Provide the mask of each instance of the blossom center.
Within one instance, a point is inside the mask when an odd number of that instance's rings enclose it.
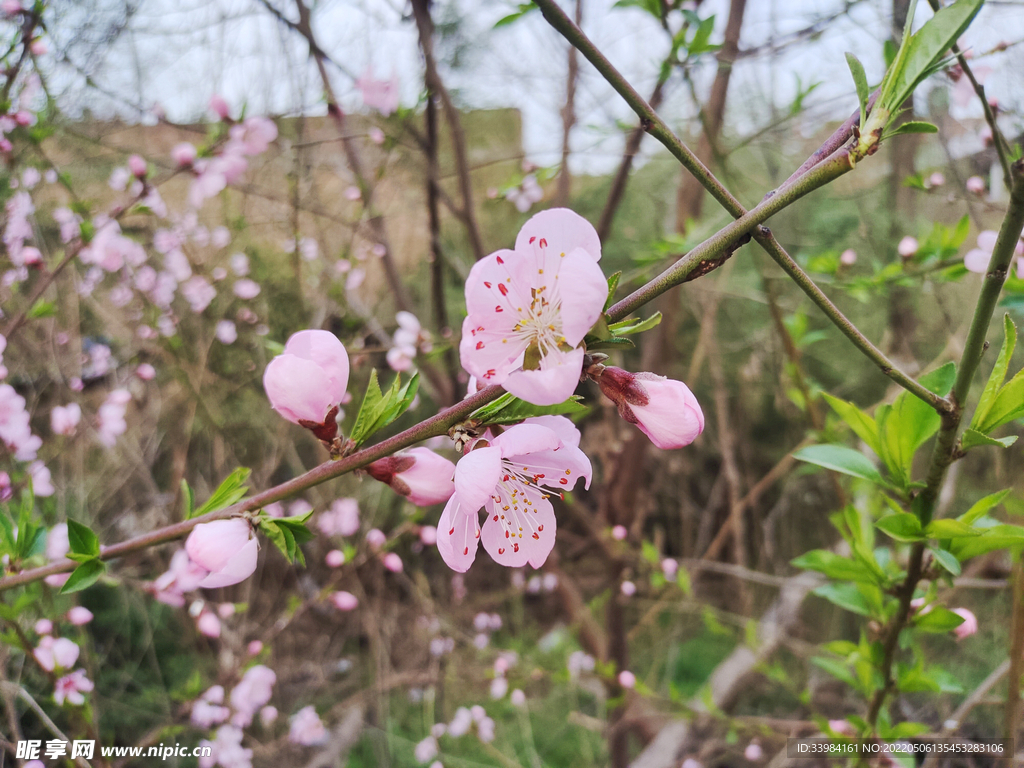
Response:
[[[513,337],[527,346],[528,350],[532,348],[541,357],[560,349],[569,349],[562,331],[561,300],[556,289],[549,290],[547,285],[531,288],[531,302],[527,308],[519,308],[520,318],[513,330]],[[531,367],[528,352],[527,367]]]

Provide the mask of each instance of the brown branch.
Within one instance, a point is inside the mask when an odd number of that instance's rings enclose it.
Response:
[[[563,129],[561,157],[555,200],[555,206],[564,206],[568,204],[571,184],[571,176],[569,168],[570,144],[571,131],[576,122],[575,99],[579,69],[578,52],[575,46],[570,45],[568,51],[567,81],[566,98],[565,103],[562,109]],[[578,27],[582,22],[582,0],[576,0],[574,20]]]
[[[425,78],[428,85],[440,99],[450,131],[459,184],[463,200],[462,208],[467,232],[476,260],[480,260],[487,254],[483,246],[475,214],[470,169],[466,151],[466,141],[459,113],[452,100],[438,71],[433,50],[433,39],[434,27],[429,8],[429,0],[413,0],[412,4],[425,64],[426,74]]]

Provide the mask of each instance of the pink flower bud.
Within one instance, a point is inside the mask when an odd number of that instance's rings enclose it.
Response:
[[[274,723],[277,719],[279,714],[277,708],[271,705],[269,705],[262,708],[259,713],[261,723],[264,727],[268,727]]]
[[[222,603],[217,606],[217,614],[221,619],[225,619],[229,618],[235,614],[236,610],[234,603]]]
[[[47,619],[39,619],[34,625],[34,630],[41,635],[48,635],[52,633],[53,627],[52,622]]]
[[[662,560],[661,565],[662,571],[666,579],[670,580],[674,580],[678,572],[679,564],[675,559],[667,558]]]
[[[201,614],[196,623],[198,631],[205,636],[213,638],[219,637],[221,633],[221,622],[217,615],[211,612],[205,612]]]
[[[351,593],[346,591],[339,591],[332,594],[330,599],[339,610],[347,612],[353,610],[358,606],[359,602],[357,597]]]
[[[248,644],[247,649],[248,654],[252,656],[256,656],[262,651],[264,646],[262,642],[258,640],[253,640]]]
[[[328,415],[344,398],[349,376],[349,361],[344,346],[332,333],[320,330],[308,330],[296,333],[289,338],[283,354],[276,357],[268,364],[264,376],[264,386],[272,407],[288,420],[309,427],[322,439],[332,439],[337,432],[332,416],[328,424]],[[318,425],[324,426],[323,437],[314,429]]]
[[[156,374],[155,368],[151,365],[147,363],[141,363],[136,370],[136,374],[140,379],[148,381],[153,379]]]
[[[899,243],[897,247],[898,254],[904,258],[909,258],[915,255],[919,248],[919,244],[916,238],[909,236],[905,236]]]
[[[755,742],[751,742],[744,750],[744,758],[752,762],[761,760],[764,755],[763,750],[759,744]]]
[[[73,625],[80,626],[90,623],[94,617],[93,613],[83,606],[75,606],[68,611],[67,618]]]
[[[975,634],[978,630],[978,622],[976,616],[969,610],[965,608],[957,608],[952,611],[964,619],[963,623],[952,630],[959,641],[971,635]]]
[[[434,546],[437,542],[437,528],[433,526],[421,526],[419,533],[421,543],[425,546]]]
[[[986,190],[986,184],[983,178],[979,176],[972,176],[967,179],[965,186],[968,192],[978,195],[983,195]]]
[[[453,481],[456,465],[427,448],[419,447],[410,449],[372,463],[366,468],[368,473],[378,481],[383,482],[418,506],[425,506],[446,502],[456,490]]]
[[[620,415],[643,431],[657,447],[664,449],[678,448],[692,443],[704,428],[704,416],[696,398],[684,383],[647,373],[633,374],[617,367],[606,367],[597,379],[602,392],[617,405]]]
[[[256,568],[258,553],[258,541],[251,537],[251,527],[248,521],[242,518],[232,518],[197,525],[186,540],[185,549],[191,561],[210,572],[198,585],[204,588],[214,588],[232,585],[240,582],[252,575]]]
[[[940,172],[933,172],[928,179],[928,185],[931,187],[936,187],[944,185],[946,180],[944,175]]]
[[[851,266],[856,263],[857,257],[857,253],[852,249],[845,249],[840,255],[840,263],[845,266]]]
[[[345,554],[340,550],[335,549],[328,552],[325,558],[325,561],[328,566],[332,568],[337,568],[344,564],[345,560]]]
[[[128,168],[135,177],[141,179],[145,178],[147,174],[147,165],[145,160],[139,155],[133,154],[128,159]]]
[[[209,109],[213,112],[222,120],[228,119],[230,112],[229,106],[224,98],[218,94],[214,94],[209,101]]]
[[[194,145],[187,142],[183,142],[174,146],[171,151],[171,158],[178,167],[189,167],[193,164],[197,157],[197,151]]]
[[[618,682],[623,688],[630,689],[634,688],[636,684],[636,678],[634,674],[628,670],[624,670],[618,674]]]
[[[631,597],[636,594],[637,589],[635,584],[631,581],[623,581],[620,588],[622,594],[627,597]]]
[[[366,541],[371,548],[375,550],[379,549],[386,543],[387,539],[386,535],[381,530],[374,528],[367,532],[366,537]]]
[[[612,536],[615,540],[622,541],[626,539],[628,535],[628,531],[623,525],[617,525],[612,528]]]
[[[511,702],[514,706],[521,707],[526,704],[526,694],[520,689],[514,689],[511,694],[510,699]]]
[[[404,566],[402,560],[398,554],[392,552],[384,555],[382,559],[382,563],[386,569],[394,573],[402,572]]]

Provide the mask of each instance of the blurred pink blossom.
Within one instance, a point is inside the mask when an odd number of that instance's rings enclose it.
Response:
[[[228,118],[230,114],[230,109],[225,99],[220,94],[214,94],[210,99],[208,105],[210,110],[222,120],[224,120]]]
[[[965,638],[974,634],[978,631],[978,622],[974,613],[965,608],[956,608],[952,611],[964,619],[963,623],[954,628],[953,632],[958,640],[962,640]]]
[[[68,611],[67,618],[73,625],[80,626],[90,623],[94,618],[93,613],[83,606],[74,606]]]
[[[358,607],[359,602],[357,597],[351,593],[346,591],[338,591],[331,594],[330,598],[334,605],[341,611],[350,611]]]
[[[367,532],[365,539],[367,543],[372,549],[377,550],[381,548],[387,541],[387,536],[380,529],[374,528]]]
[[[238,339],[237,329],[235,323],[229,320],[223,319],[217,322],[215,330],[215,336],[222,344],[229,345],[233,344]]]
[[[382,562],[386,569],[394,573],[399,573],[403,571],[403,563],[400,556],[392,551],[383,555]]]
[[[79,669],[59,679],[55,684],[54,699],[58,705],[63,705],[65,701],[76,706],[84,705],[85,699],[83,693],[91,692],[94,688],[93,682],[88,679],[84,670]]]
[[[289,740],[294,743],[306,746],[321,744],[327,741],[328,734],[314,707],[310,705],[302,709],[290,719]]]
[[[325,557],[325,561],[328,566],[332,568],[337,568],[344,564],[345,560],[344,552],[337,549],[329,551]]]
[[[66,406],[55,406],[51,411],[51,428],[54,433],[62,435],[69,436],[74,434],[81,418],[81,407],[76,403],[71,403]]]
[[[369,66],[356,81],[356,86],[359,90],[365,105],[377,111],[383,116],[387,117],[397,110],[399,103],[399,84],[396,76],[392,76],[389,80],[379,80],[374,77],[373,69]]]
[[[79,646],[67,638],[54,638],[50,636],[44,636],[33,651],[33,655],[40,666],[49,673],[57,669],[70,669],[78,659],[80,651]]]
[[[360,525],[358,502],[353,498],[342,498],[334,501],[329,508],[318,515],[317,526],[321,533],[327,536],[350,536],[358,532]]]
[[[635,674],[627,670],[624,670],[619,673],[617,678],[619,683],[623,688],[630,689],[634,688],[636,684],[636,679]]]

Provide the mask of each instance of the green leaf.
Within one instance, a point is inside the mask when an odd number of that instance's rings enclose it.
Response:
[[[908,121],[901,124],[896,128],[884,134],[883,140],[889,138],[900,135],[909,134],[929,134],[938,133],[938,127],[926,121]]]
[[[864,595],[860,592],[855,584],[845,583],[830,583],[819,586],[813,590],[813,594],[823,598],[844,609],[865,616],[871,615],[870,605]]]
[[[98,559],[94,558],[82,563],[76,567],[60,590],[60,594],[67,594],[83,590],[95,583],[105,571],[106,568],[104,563]]]
[[[606,311],[612,304],[614,300],[614,295],[620,282],[622,274],[621,270],[614,273],[607,278],[608,291],[606,301],[602,311]]]
[[[945,550],[932,547],[929,548],[936,562],[953,576],[957,577],[961,575],[962,570],[959,562],[953,554]]]
[[[979,536],[967,538],[951,539],[948,549],[962,562],[987,552],[1024,545],[1024,528],[1013,525],[997,525],[990,528],[985,528]]]
[[[908,392],[902,392],[890,406],[880,406],[875,413],[879,431],[881,447],[883,451],[882,457],[894,478],[905,488],[909,485],[913,459],[916,452],[941,426],[941,418],[931,406]],[[955,377],[955,365],[948,363],[920,378],[919,383],[940,396],[945,396],[951,388]]]
[[[951,519],[938,519],[931,522],[925,527],[925,533],[928,538],[941,539],[950,539],[980,536],[982,532],[959,520]]]
[[[967,28],[982,6],[983,0],[960,0],[940,10],[914,35],[909,34],[913,13],[908,13],[908,25],[896,59],[883,84],[883,91],[879,98],[880,105],[890,113],[895,113],[924,79],[932,73],[934,65]],[[912,10],[916,3],[911,3]]]
[[[829,405],[846,424],[850,426],[854,433],[870,447],[875,453],[881,457],[882,453],[879,443],[878,427],[873,418],[853,404],[835,397],[827,393],[822,393]]]
[[[612,8],[627,8],[634,7],[643,10],[650,14],[656,19],[661,20],[661,5],[660,0],[617,0]]]
[[[625,320],[608,326],[609,330],[616,336],[622,336],[631,335],[647,331],[659,325],[662,319],[662,314],[660,311],[645,319],[637,319]]]
[[[870,460],[859,452],[846,446],[835,444],[825,444],[805,447],[793,453],[794,458],[829,469],[853,476],[865,479],[879,485],[886,485],[885,481]]]
[[[186,479],[182,478],[180,486],[184,505],[184,519],[189,519],[195,516],[195,497],[194,492],[188,483]]]
[[[523,3],[518,6],[516,11],[505,16],[500,19],[495,23],[493,28],[496,29],[510,25],[523,17],[538,6],[532,3]]]
[[[854,81],[860,107],[860,121],[859,125],[863,126],[866,124],[867,104],[869,97],[869,87],[863,66],[854,54],[847,52],[845,56]]]
[[[27,315],[28,319],[37,319],[54,316],[56,313],[56,306],[54,302],[40,299],[31,307]]]
[[[1014,435],[998,438],[992,438],[973,429],[966,429],[961,438],[961,449],[966,450],[980,446],[993,446],[1007,448],[1013,445],[1017,440],[1019,436]]]
[[[218,487],[206,502],[195,511],[193,516],[198,516],[227,507],[241,500],[248,492],[249,488],[245,484],[251,473],[251,469],[240,467],[234,470]]]
[[[1011,489],[1005,489],[986,496],[978,501],[966,512],[957,518],[961,522],[967,525],[971,525],[1001,503],[1006,496],[1010,493]]]
[[[860,687],[857,681],[844,663],[837,660],[821,657],[813,657],[811,662],[828,673],[856,689]]]
[[[918,541],[924,538],[920,522],[916,516],[909,513],[901,512],[887,515],[879,519],[875,524],[878,528],[897,541],[908,542]]]
[[[830,578],[840,580],[873,583],[878,582],[875,574],[861,563],[841,556],[827,550],[812,550],[791,561],[792,565],[801,569],[817,571]]]
[[[358,445],[370,435],[374,423],[379,419],[384,407],[384,398],[379,385],[377,370],[372,369],[365,394],[350,435],[351,439]]]
[[[356,419],[350,438],[358,445],[365,441],[368,437],[393,422],[409,408],[418,390],[419,382],[419,373],[414,374],[406,384],[402,385],[400,374],[395,378],[386,394],[382,394],[378,382],[376,370],[373,370],[362,405]]]
[[[100,555],[100,545],[99,540],[95,533],[88,527],[69,518],[67,521],[70,547],[71,552],[77,554],[82,554],[94,557]]]
[[[587,411],[587,407],[582,404],[582,398],[574,395],[562,403],[550,406],[539,406],[528,403],[506,392],[500,397],[476,410],[470,415],[469,420],[483,425],[518,423],[529,417],[544,415],[581,415]]]
[[[997,359],[974,412],[970,427],[984,433],[989,430],[978,429],[978,425],[984,424],[987,416],[1005,379],[1011,357],[1015,348],[1017,337],[1016,327],[1008,312],[1003,317],[1004,338]]]
[[[932,633],[945,633],[962,624],[964,620],[961,616],[941,606],[934,606],[931,610],[916,616],[914,620],[914,626],[920,630]]]

